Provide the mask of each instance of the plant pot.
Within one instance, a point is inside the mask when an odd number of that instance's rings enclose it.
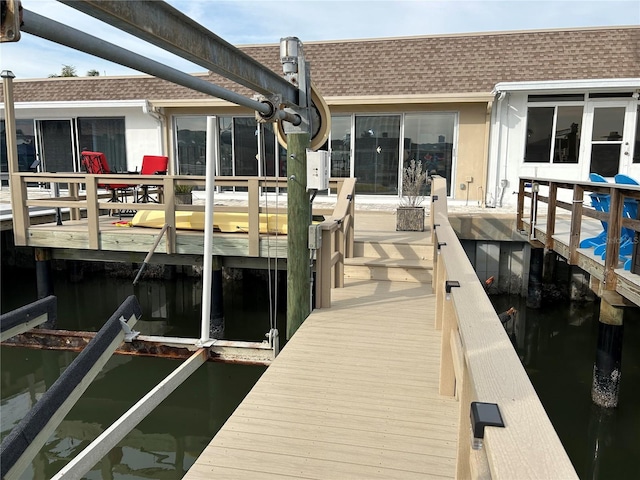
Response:
[[[192,203],[192,196],[191,192],[187,192],[189,193],[175,193],[174,197],[175,199],[175,204],[186,205],[186,204],[191,205]]]
[[[399,206],[401,207],[397,207],[397,222],[396,231],[419,231],[421,232],[425,230],[425,211],[424,207]]]

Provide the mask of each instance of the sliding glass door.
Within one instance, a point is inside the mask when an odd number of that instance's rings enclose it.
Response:
[[[398,195],[398,184],[400,137],[400,115],[377,116],[362,116],[355,117],[354,169],[355,176],[358,180],[355,190],[360,193],[380,195]]]

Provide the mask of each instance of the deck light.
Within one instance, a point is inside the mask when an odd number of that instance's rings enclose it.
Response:
[[[484,431],[485,426],[505,427],[498,405],[493,403],[475,402],[471,402],[470,415],[472,435],[472,449],[477,450],[481,449],[483,445]]]
[[[460,283],[458,281],[452,280],[454,281],[448,280],[446,281],[445,282],[445,287],[446,297],[445,295],[446,300],[450,300],[451,296],[451,289],[454,287],[460,287]]]
[[[448,244],[445,242],[438,242],[437,247],[437,253],[438,255],[442,252],[440,252],[442,246],[446,246]]]

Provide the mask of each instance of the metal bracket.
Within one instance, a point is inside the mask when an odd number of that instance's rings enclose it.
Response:
[[[119,320],[121,324],[122,328],[125,333],[124,342],[129,343],[136,339],[139,336],[140,332],[132,330],[123,316],[121,316]]]
[[[274,359],[279,353],[279,333],[277,329],[270,329],[270,331],[265,335],[268,339],[269,346],[273,349],[274,353]]]
[[[270,106],[271,110],[268,114],[264,114],[258,111],[255,112],[255,117],[257,122],[262,123],[273,123],[278,120],[277,113],[280,108],[282,104],[282,95],[278,94],[273,95],[268,97],[261,95],[257,95],[253,97],[253,99],[262,103]]]

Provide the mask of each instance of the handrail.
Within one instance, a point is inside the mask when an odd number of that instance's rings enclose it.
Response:
[[[166,225],[166,232],[163,251],[168,254],[176,254],[177,235],[175,215],[177,211],[205,212],[205,205],[175,205],[175,185],[205,186],[206,180],[205,176],[183,175],[143,175],[131,173],[90,174],[82,173],[47,173],[19,172],[12,174],[18,181],[20,205],[13,205],[14,237],[16,245],[27,246],[30,224],[28,207],[70,208],[71,219],[80,219],[82,210],[86,211],[89,249],[97,250],[101,248],[100,210],[140,210],[163,211]],[[323,238],[323,249],[317,251],[317,286],[316,306],[330,306],[330,287],[343,287],[344,258],[352,257],[354,249],[355,178],[332,178],[329,182],[330,190],[337,191],[336,203],[332,212],[320,226]],[[255,257],[260,256],[259,213],[264,210],[260,205],[260,189],[281,187],[287,179],[275,177],[262,177],[248,176],[238,177],[216,176],[215,181],[216,187],[239,187],[247,189],[248,201],[246,206],[228,207],[224,210],[248,212],[248,255]],[[147,203],[125,202],[115,204],[109,201],[110,194],[100,193],[98,185],[113,183],[135,186],[162,186],[163,198],[159,203]],[[44,199],[28,199],[27,183],[68,183],[69,195]],[[84,194],[80,194],[82,185],[86,185]]]
[[[434,246],[434,288],[436,295],[436,328],[442,329],[440,391],[442,395],[455,396],[459,399],[460,417],[456,478],[467,478],[488,475],[495,479],[558,478],[569,479],[578,477],[501,323],[448,219],[445,178],[435,177],[432,186],[431,216],[433,224]],[[498,404],[506,428],[486,427],[482,450],[471,450],[470,407],[472,400]],[[455,281],[459,286],[449,283]]]
[[[584,217],[592,218],[607,223],[607,237],[605,242],[604,263],[604,276],[602,284],[604,290],[616,290],[618,278],[615,272],[619,264],[621,228],[626,228],[640,233],[640,220],[622,217],[624,200],[630,198],[640,200],[640,186],[622,184],[564,180],[530,177],[521,177],[519,183],[517,219],[517,229],[524,232],[525,198],[529,198],[531,202],[529,212],[529,227],[527,233],[531,240],[538,241],[547,248],[553,250],[555,243],[554,237],[556,225],[557,209],[570,212],[570,228],[567,261],[571,266],[579,263],[579,249],[581,229]],[[610,201],[609,212],[603,212],[584,206],[584,197],[592,193],[609,195]],[[537,229],[539,203],[545,203],[547,208],[544,235]],[[571,202],[560,199],[571,196]],[[563,195],[562,190],[568,191]]]
[[[319,226],[321,230],[321,246],[316,252],[316,282],[315,286],[316,298],[316,308],[327,308],[331,306],[331,288],[344,288],[344,259],[353,257],[354,229],[353,217],[355,212],[355,192],[356,178],[344,178],[338,188],[338,197],[333,215],[323,221]]]

